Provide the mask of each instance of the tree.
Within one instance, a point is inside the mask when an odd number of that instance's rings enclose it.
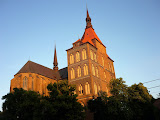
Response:
[[[142,83],[131,85],[133,86],[128,87],[125,83],[122,78],[117,78],[119,79],[111,80],[109,85],[110,89],[111,96],[107,96],[104,94],[100,94],[100,96],[93,100],[90,100],[88,103],[88,107],[93,113],[94,111],[94,116],[95,120],[98,120],[99,117],[103,120],[109,119],[114,120],[152,120],[150,119],[154,120],[155,118],[154,108],[153,103],[154,99],[153,98],[149,93],[146,87],[144,87]]]
[[[20,89],[16,88],[14,88],[14,92],[10,93],[9,93],[1,98],[6,101],[3,104],[3,112],[4,116],[8,117],[5,119],[10,120],[16,120],[18,119],[23,120],[21,119],[26,120],[30,120],[31,117],[32,119],[36,111],[37,110],[40,103],[40,95],[33,91],[26,91],[21,88]]]
[[[154,113],[153,98],[149,93],[146,87],[144,87],[142,83],[138,83],[140,84],[135,84],[130,86],[129,88],[128,86],[128,98],[130,107],[132,110],[132,111],[134,118],[132,119],[137,120],[143,120],[141,119],[149,120],[154,119]]]
[[[75,86],[70,85],[69,86],[68,81],[62,81],[53,84],[49,84],[47,88],[48,88],[49,92],[49,96],[42,96],[37,93],[33,91],[27,91],[22,89],[14,88],[14,92],[8,94],[2,97],[2,99],[6,101],[3,104],[3,111],[0,115],[0,118],[2,118],[5,120],[18,120],[16,119],[25,120],[74,120],[80,120],[84,118],[84,113],[83,111],[84,109],[80,103],[76,100],[77,95],[74,95],[73,91],[75,90]]]
[[[74,95],[75,87],[76,86],[70,85],[69,86],[68,81],[60,81],[60,82],[52,84],[49,84],[48,87],[47,87],[50,92],[48,93],[50,94],[47,98],[52,104],[55,109],[56,107],[56,113],[54,117],[55,120],[65,120],[63,119],[70,120],[80,120],[84,118],[84,111],[83,113],[84,108],[82,106],[78,101],[77,103],[77,98],[76,100],[77,95]]]

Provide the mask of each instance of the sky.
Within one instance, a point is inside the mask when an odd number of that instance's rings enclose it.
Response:
[[[86,24],[85,22],[86,14],[86,3],[91,18],[93,27],[98,36],[106,47],[107,53],[114,61],[115,72],[117,78],[121,77],[125,80],[127,85],[129,86],[136,83],[142,82],[142,83],[153,80],[156,80],[152,82],[143,84],[148,88],[154,87],[156,88],[148,89],[156,99],[159,92],[160,94],[160,80],[155,79],[160,79],[160,6],[160,0],[44,0],[0,0],[0,98],[10,92],[10,82],[14,77],[14,76],[23,66],[28,60],[38,63],[49,68],[53,68],[54,47],[56,43],[57,53],[59,68],[67,67],[67,54],[66,50],[72,47],[72,43],[81,38],[84,32]],[[2,104],[3,100],[0,100],[0,111]]]

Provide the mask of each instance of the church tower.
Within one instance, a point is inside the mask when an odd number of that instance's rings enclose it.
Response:
[[[115,75],[113,62],[114,62],[107,54],[105,45],[103,44],[96,34],[93,28],[91,23],[91,19],[89,15],[88,9],[87,8],[86,26],[85,31],[81,39],[78,39],[77,41],[73,43],[73,47],[67,50],[68,68],[68,80],[70,84],[75,84],[76,86],[76,91],[75,91],[78,96],[78,100],[83,104],[85,104],[88,100],[98,96],[98,92],[102,90],[102,91],[106,91],[110,96],[108,85],[110,80],[115,78]]]

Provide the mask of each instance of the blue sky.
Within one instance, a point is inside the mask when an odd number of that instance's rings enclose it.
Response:
[[[30,60],[50,68],[53,68],[53,62],[54,46],[56,42],[59,68],[67,67],[67,54],[65,50],[72,47],[72,43],[82,36],[85,29],[86,7],[86,2],[88,7],[90,16],[92,20],[92,24],[95,31],[103,43],[106,47],[108,55],[114,60],[115,70],[117,78],[121,77],[126,81],[127,85],[131,85],[135,83],[144,82],[160,78],[160,6],[160,0],[86,0],[22,0],[0,0],[0,69],[0,98],[9,92],[10,86],[10,81],[25,63],[30,59]],[[160,85],[160,80],[145,84],[144,85],[149,88]],[[150,92],[155,98],[160,91],[159,87],[150,89]],[[0,99],[0,108],[2,103]]]

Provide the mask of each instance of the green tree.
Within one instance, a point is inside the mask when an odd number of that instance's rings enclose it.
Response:
[[[0,118],[4,119],[5,120],[18,120],[16,119],[23,120],[72,120],[80,120],[84,118],[84,109],[80,103],[76,100],[77,95],[74,95],[73,92],[75,90],[75,86],[69,85],[68,86],[68,81],[62,81],[53,84],[49,84],[47,88],[48,88],[49,92],[49,96],[41,96],[37,93],[33,91],[27,91],[22,89],[14,88],[14,92],[8,94],[2,97],[2,99],[6,101],[3,104],[3,111],[4,112],[0,113]]]
[[[131,85],[133,86],[128,87],[125,83],[122,78],[117,78],[119,79],[111,80],[109,85],[110,89],[110,93],[113,95],[109,96],[109,97],[104,94],[100,94],[100,96],[93,100],[90,100],[88,103],[88,107],[93,113],[94,111],[94,116],[95,120],[98,120],[99,117],[103,120],[109,119],[114,120],[154,120],[155,118],[155,112],[154,114],[155,109],[153,105],[154,98],[153,100],[152,96],[149,93],[146,87],[144,87],[142,83]]]
[[[128,97],[130,108],[132,109],[133,117],[134,115],[133,120],[149,120],[154,119],[154,108],[153,103],[154,99],[153,98],[149,93],[146,87],[144,87],[142,83],[138,83],[140,84],[135,84],[130,86],[129,88],[128,86]]]
[[[30,120],[31,117],[32,119],[40,103],[40,95],[33,91],[26,91],[21,88],[22,89],[14,88],[14,92],[10,93],[9,93],[1,98],[6,101],[3,104],[3,114],[5,117],[5,119],[10,120],[16,120],[18,119],[23,120],[21,119],[26,120]]]
[[[49,93],[50,95],[45,99],[48,99],[52,104],[55,109],[56,107],[56,114],[54,115],[54,119],[57,120],[65,120],[63,119],[70,120],[80,120],[84,118],[84,109],[80,103],[78,102],[77,101],[76,97],[78,96],[74,94],[75,88],[75,86],[71,85],[68,84],[68,81],[60,81],[60,82],[52,84],[49,84],[48,87],[47,87],[50,92]]]

